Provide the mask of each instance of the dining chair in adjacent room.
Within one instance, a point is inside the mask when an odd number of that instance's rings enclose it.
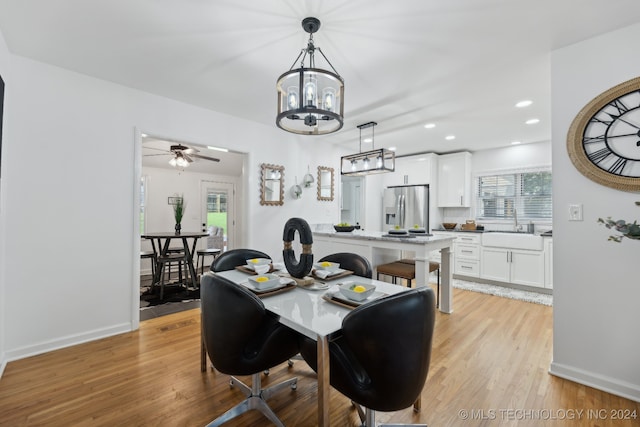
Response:
[[[435,295],[430,287],[420,287],[375,300],[356,308],[344,317],[341,332],[329,342],[330,366],[330,385],[354,402],[364,426],[375,427],[375,411],[398,411],[418,402],[428,374],[435,320]],[[317,371],[317,346],[314,340],[304,337],[301,341],[301,354],[310,366]]]
[[[261,372],[285,361],[299,351],[298,333],[280,323],[278,317],[265,309],[264,305],[258,297],[246,288],[218,275],[208,273],[203,276],[201,282],[201,304],[203,336],[207,353],[215,368],[222,373],[231,375],[231,385],[237,385],[247,398],[208,424],[208,427],[217,426],[252,409],[258,410],[277,426],[284,426],[265,401],[274,393],[287,387],[293,390],[297,389],[297,378],[292,378],[264,389],[261,388]],[[252,383],[249,387],[237,379],[233,375],[250,375]],[[232,329],[223,325],[233,325]]]
[[[354,253],[344,252],[327,255],[318,261],[319,262],[328,261],[338,263],[340,264],[340,268],[353,271],[355,275],[363,277],[372,278],[373,272],[370,262],[364,257]]]

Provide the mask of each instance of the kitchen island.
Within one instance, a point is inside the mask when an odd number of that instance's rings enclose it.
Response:
[[[409,257],[415,258],[416,276],[416,286],[426,286],[429,282],[429,252],[439,250],[441,255],[440,275],[441,285],[440,311],[450,314],[453,310],[451,254],[450,249],[453,243],[454,237],[440,236],[412,235],[405,237],[391,237],[385,232],[355,230],[351,232],[337,232],[324,229],[313,230],[313,256],[318,259],[329,254],[340,252],[349,252],[356,253],[370,260],[374,269],[378,265]]]

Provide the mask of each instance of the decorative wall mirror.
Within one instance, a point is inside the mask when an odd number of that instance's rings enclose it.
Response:
[[[284,199],[284,166],[269,164],[261,164],[261,184],[260,205],[277,206],[283,205]]]
[[[321,201],[334,201],[334,169],[332,168],[322,166],[318,166],[317,193],[317,199]]]

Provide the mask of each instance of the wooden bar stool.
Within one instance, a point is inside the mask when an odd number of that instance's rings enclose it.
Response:
[[[379,281],[380,274],[384,275],[391,276],[393,284],[397,284],[397,278],[405,279],[408,283],[408,287],[411,287],[411,283],[414,278],[415,280],[415,265],[398,261],[395,262],[379,265],[376,268],[377,274],[377,278]]]
[[[396,278],[399,277],[408,281],[408,287],[411,287],[411,282],[415,277],[415,260],[411,259],[403,259],[388,264],[384,264],[377,267],[378,279],[380,274],[388,275],[392,277],[392,283],[396,284]],[[437,302],[436,306],[439,307],[440,287],[440,263],[431,261],[429,263],[429,273],[437,272],[437,293],[436,291]]]
[[[221,253],[221,249],[213,248],[209,248],[207,249],[203,249],[197,250],[197,255],[196,272],[198,268],[199,265],[200,267],[201,275],[204,274],[204,261],[206,256],[213,256],[214,261],[216,257]],[[200,263],[201,258],[202,259],[202,263]]]
[[[156,274],[157,255],[155,251],[141,251],[140,254],[141,259],[150,259],[151,261],[151,265],[152,277],[155,278]]]

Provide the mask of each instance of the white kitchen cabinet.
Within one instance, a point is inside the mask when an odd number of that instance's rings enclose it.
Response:
[[[553,289],[553,243],[552,238],[545,237],[544,241],[545,261],[545,288]]]
[[[454,274],[475,277],[479,277],[480,273],[480,235],[472,233],[455,233],[456,237],[453,248],[454,254]]]
[[[471,153],[467,152],[462,152],[439,156],[438,161],[438,207],[470,207],[471,203]]]
[[[383,187],[402,185],[412,185],[433,184],[437,178],[437,172],[438,156],[434,154],[423,154],[425,155],[412,156],[396,158],[395,171],[391,173],[384,174],[383,179]]]
[[[519,250],[503,248],[483,247],[481,253],[482,262],[481,267],[480,277],[484,279],[537,287],[545,287],[545,260],[543,251],[529,250]]]

